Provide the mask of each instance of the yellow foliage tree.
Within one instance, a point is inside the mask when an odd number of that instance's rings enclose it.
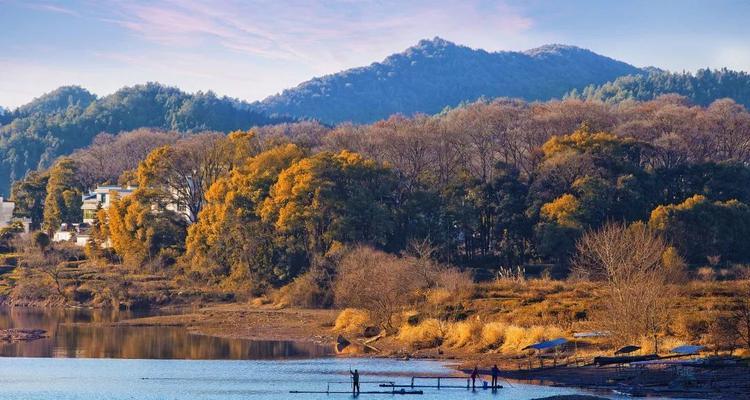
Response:
[[[254,280],[268,279],[269,276],[274,275],[272,242],[268,240],[267,228],[261,224],[257,212],[258,207],[264,200],[280,172],[296,161],[304,157],[304,152],[292,143],[267,150],[248,160],[229,175],[216,181],[206,193],[206,203],[197,223],[190,227],[187,240],[187,251],[185,259],[189,269],[195,273],[209,276],[215,281],[223,281],[230,285],[242,285]]]
[[[541,209],[541,214],[544,219],[555,222],[561,226],[575,228],[581,227],[576,215],[580,212],[580,202],[574,195],[568,194],[564,194],[553,201],[549,203],[544,204]]]
[[[114,198],[107,212],[106,225],[106,233],[115,252],[122,257],[125,263],[132,266],[139,266],[160,256],[170,249],[179,252],[184,242],[187,223],[183,216],[171,211],[155,209],[154,205],[155,195],[147,189],[139,189],[122,199]]]
[[[293,248],[304,249],[312,254],[325,254],[334,243],[370,243],[376,245],[385,245],[393,228],[393,214],[390,210],[395,180],[390,169],[356,153],[343,151],[337,154],[325,152],[300,160],[282,172],[260,211],[261,218],[270,223],[287,239],[285,244]]]

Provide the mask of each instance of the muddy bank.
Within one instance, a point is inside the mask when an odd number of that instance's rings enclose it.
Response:
[[[641,368],[627,367],[623,368],[586,366],[582,367],[562,367],[531,371],[504,371],[502,375],[508,379],[533,383],[609,391],[636,397],[658,396],[665,397],[705,399],[729,399],[750,398],[750,369],[747,365],[738,364],[718,367],[672,367],[656,366]]]
[[[191,333],[219,337],[236,339],[304,341],[320,343],[333,343],[336,335],[330,332],[336,317],[336,310],[278,309],[260,307],[256,308],[241,304],[221,304],[198,309],[179,314],[124,320],[115,325],[146,326],[181,326],[187,328]]]

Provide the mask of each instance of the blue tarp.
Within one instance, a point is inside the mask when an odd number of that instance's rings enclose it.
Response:
[[[565,338],[558,338],[551,340],[537,343],[523,348],[523,350],[532,349],[539,350],[543,350],[557,347],[568,342]]]
[[[672,353],[687,355],[696,354],[701,351],[704,347],[705,346],[689,345],[682,345],[684,346],[679,346],[671,350]]]

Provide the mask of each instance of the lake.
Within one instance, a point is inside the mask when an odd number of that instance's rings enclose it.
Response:
[[[134,327],[106,326],[110,322],[143,315],[132,313],[83,310],[48,310],[13,308],[0,308],[0,328],[18,327],[46,329],[51,337],[30,343],[0,344],[0,399],[50,400],[55,399],[77,400],[112,399],[188,399],[192,400],[215,399],[310,399],[351,398],[349,394],[289,394],[290,390],[311,391],[348,390],[349,368],[358,368],[362,376],[362,390],[385,390],[372,381],[389,381],[405,385],[413,375],[447,375],[455,372],[443,363],[435,361],[404,361],[388,359],[351,359],[331,357],[330,347],[307,343],[224,339],[193,335],[179,327]],[[406,396],[424,399],[454,399],[490,397],[522,400],[554,395],[583,393],[579,390],[513,383],[495,394],[482,390],[473,392],[462,389],[425,389],[424,396]]]
[[[113,326],[108,324],[125,319],[157,315],[153,312],[131,312],[111,310],[9,308],[0,306],[0,329],[14,328],[45,329],[50,337],[30,342],[0,344],[0,356],[7,357],[119,358],[130,359],[182,359],[231,360],[304,358],[321,357],[331,355],[332,347],[309,343],[282,341],[253,341],[220,338],[189,334],[185,328],[164,326],[152,327]]]

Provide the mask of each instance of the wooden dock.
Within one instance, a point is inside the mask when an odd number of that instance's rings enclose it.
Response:
[[[420,390],[411,390],[399,389],[401,390],[381,391],[362,391],[357,394],[361,395],[420,395],[425,394]],[[347,394],[351,395],[353,391],[339,391],[341,390],[333,391],[301,391],[293,390],[288,393],[295,394]]]

